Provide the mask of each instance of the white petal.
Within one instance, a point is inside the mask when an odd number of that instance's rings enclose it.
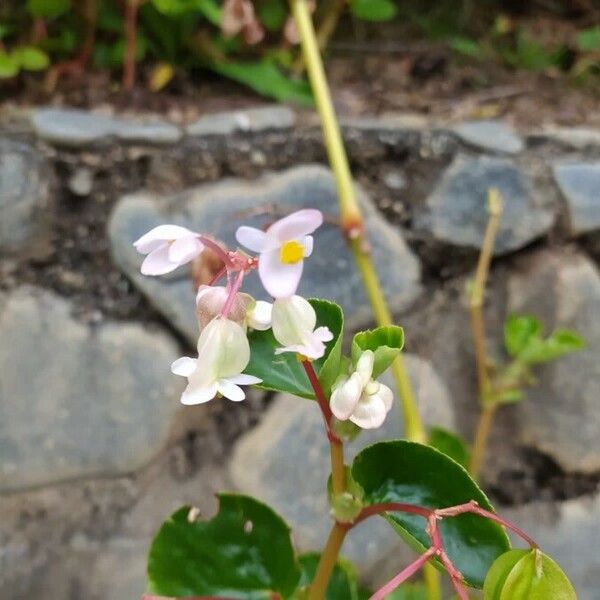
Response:
[[[323,222],[323,216],[320,210],[314,209],[302,209],[287,216],[281,219],[269,227],[267,231],[267,235],[276,239],[281,243],[290,240],[299,239],[314,232]]]
[[[363,429],[372,429],[380,427],[384,423],[387,412],[386,408],[382,399],[375,395],[360,400],[350,418],[351,421]]]
[[[314,332],[314,337],[322,342],[327,342],[332,340],[334,336],[327,326],[323,326],[318,328]]]
[[[271,327],[272,319],[272,310],[273,306],[271,303],[264,301],[256,301],[253,308],[247,312],[247,322],[249,327],[256,330],[263,331],[268,329]]]
[[[181,357],[172,363],[171,367],[171,371],[173,374],[185,377],[189,377],[195,372],[197,364],[197,360],[189,357]]]
[[[194,236],[187,236],[176,240],[171,243],[169,249],[169,260],[180,265],[187,263],[197,257],[202,251],[204,247],[202,243]]]
[[[251,375],[242,373],[242,374],[230,377],[229,376],[227,380],[238,385],[253,385],[257,384],[262,383],[262,379]]]
[[[280,347],[275,349],[274,352],[275,355],[279,355],[284,353],[291,352],[299,354],[306,356],[304,352],[305,348],[304,345],[292,345],[290,346]]]
[[[169,259],[169,245],[165,242],[163,245],[149,253],[144,260],[141,266],[141,273],[144,275],[155,276],[165,274],[173,271],[180,266],[176,263],[172,263]]]
[[[302,239],[302,244],[304,248],[304,258],[308,257],[312,254],[314,245],[314,240],[313,236],[305,236],[303,240]]]
[[[234,383],[229,380],[221,379],[218,383],[218,390],[222,395],[230,400],[238,402],[244,400],[246,396],[244,390],[240,387]]]
[[[276,298],[283,298],[291,296],[295,294],[301,278],[303,267],[303,260],[293,264],[285,264],[281,262],[279,248],[271,251],[260,254],[258,270],[263,285],[269,294]]]
[[[383,402],[387,412],[389,412],[393,405],[393,392],[389,387],[384,384],[380,383],[380,386],[377,394]]]
[[[254,252],[261,253],[264,249],[267,236],[264,232],[257,228],[246,226],[240,226],[236,232],[236,240],[242,245]]]
[[[138,251],[143,254],[147,254],[154,250],[163,242],[167,242],[191,235],[197,235],[189,229],[175,225],[166,224],[155,227],[137,240],[133,244]]]
[[[362,391],[362,383],[358,375],[355,372],[351,377],[345,380],[335,388],[331,396],[330,405],[332,411],[336,418],[342,420],[346,420],[351,416],[357,405],[360,399]]]
[[[316,314],[314,309],[308,301],[300,296],[295,295],[288,298],[284,298],[276,299],[273,304],[272,315],[272,323],[273,333],[277,341],[283,346],[303,345],[313,335],[313,331],[316,324]]]
[[[364,387],[370,380],[372,375],[374,363],[374,358],[375,356],[373,350],[365,350],[361,355],[357,362],[356,371],[360,376]]]
[[[204,387],[199,387],[193,386],[191,382],[182,394],[181,401],[183,405],[194,405],[204,403],[213,399],[216,395],[218,390],[216,382]]]

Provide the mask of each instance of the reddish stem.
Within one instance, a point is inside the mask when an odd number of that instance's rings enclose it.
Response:
[[[401,512],[418,515],[428,519],[434,512],[430,509],[429,509],[415,505],[391,502],[389,503],[384,503],[371,505],[364,508],[362,510],[358,516],[350,525],[352,527],[372,516],[387,512]]]
[[[125,0],[124,30],[125,38],[125,50],[123,62],[123,86],[126,91],[131,91],[135,83],[135,70],[137,35],[137,15],[140,4],[144,0]]]
[[[226,318],[231,310],[234,303],[239,290],[243,281],[244,275],[244,271],[240,270],[229,290],[229,294],[223,307],[221,312],[222,316]]]
[[[311,362],[307,360],[303,360],[301,361],[315,394],[317,401],[322,413],[327,433],[328,438],[331,443],[342,444],[341,440],[333,430],[331,424],[333,418],[333,414],[331,410],[327,399]]]
[[[214,241],[211,239],[202,235],[198,236],[198,238],[201,242],[201,243],[212,251],[219,257],[226,267],[233,267],[234,265],[229,254]]]
[[[210,279],[207,285],[212,286],[227,273],[227,268],[224,266]]]

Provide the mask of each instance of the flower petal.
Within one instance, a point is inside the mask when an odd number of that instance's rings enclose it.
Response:
[[[194,236],[186,236],[172,242],[169,247],[169,260],[180,265],[187,263],[197,257],[202,251],[204,247],[200,240]]]
[[[194,405],[207,402],[213,399],[216,395],[218,390],[216,382],[204,387],[198,387],[190,383],[184,391],[181,398],[182,405]]]
[[[303,345],[313,333],[317,318],[315,310],[307,300],[300,296],[296,295],[290,297],[276,299],[273,304],[272,315],[272,323],[273,333],[277,341],[283,346]]]
[[[310,236],[305,236],[303,240],[302,239],[302,244],[304,248],[304,257],[306,258],[310,256],[312,254],[314,245],[314,240],[313,236],[308,235]]]
[[[383,402],[387,412],[389,412],[393,405],[393,392],[389,387],[382,383],[381,382],[377,394]]]
[[[238,385],[253,385],[257,384],[262,383],[262,379],[251,375],[242,373],[242,374],[226,378],[229,381]]]
[[[372,429],[380,427],[385,420],[387,413],[386,408],[382,399],[376,395],[364,398],[358,403],[349,420],[364,429]]]
[[[302,209],[291,214],[281,219],[270,226],[267,231],[268,236],[276,239],[281,243],[289,240],[302,238],[316,230],[323,222],[323,216],[320,210],[314,209]]]
[[[132,244],[141,254],[148,254],[157,248],[161,243],[174,240],[196,234],[187,228],[175,225],[165,224],[154,228],[142,236]]]
[[[373,372],[374,360],[375,356],[373,350],[365,350],[358,359],[356,367],[356,371],[359,375],[363,383],[363,387],[367,385],[371,378]]]
[[[141,265],[141,272],[143,275],[154,276],[165,274],[173,271],[180,266],[176,263],[172,263],[169,259],[169,243],[165,243],[148,254]]]
[[[314,334],[315,338],[322,342],[327,342],[332,340],[334,336],[327,326],[323,326],[315,329]]]
[[[345,380],[335,388],[331,396],[330,405],[332,411],[336,418],[343,421],[349,419],[359,402],[362,391],[362,383],[359,376],[354,372],[352,376]]]
[[[273,306],[271,303],[264,301],[256,301],[252,309],[249,310],[247,314],[247,322],[249,327],[256,330],[263,331],[268,329],[271,327],[272,319],[272,310]]]
[[[237,229],[235,237],[237,241],[242,245],[254,252],[260,253],[264,250],[267,237],[265,232],[253,227],[245,226],[241,226]]]
[[[263,285],[269,294],[275,298],[283,298],[291,296],[295,294],[301,278],[303,267],[303,260],[293,264],[283,264],[280,259],[280,255],[279,248],[271,251],[262,253],[259,259],[258,271]]]
[[[195,372],[197,365],[197,359],[192,358],[188,357],[181,357],[172,363],[171,367],[171,371],[173,374],[185,377],[189,377]]]
[[[244,390],[236,384],[229,380],[225,379],[222,379],[217,382],[218,390],[222,395],[230,400],[238,402],[244,400],[246,396]]]

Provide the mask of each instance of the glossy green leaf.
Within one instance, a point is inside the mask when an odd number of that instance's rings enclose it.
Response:
[[[593,51],[600,50],[600,26],[596,26],[579,32],[577,35],[577,43],[580,50],[585,51]]]
[[[397,5],[391,0],[351,0],[350,5],[352,13],[355,17],[362,20],[375,22],[382,21],[387,21],[393,19],[397,13]]]
[[[529,550],[512,550],[499,557],[492,566],[486,578],[483,590],[484,594],[484,600],[576,600],[577,596],[572,585],[558,564],[539,550],[531,549]]]
[[[430,430],[429,441],[429,445],[433,447],[454,460],[467,469],[470,461],[470,450],[466,442],[459,436],[442,428],[435,427]]]
[[[547,339],[535,338],[532,339],[519,355],[519,359],[530,364],[537,364],[551,361],[578,350],[585,347],[585,340],[576,333],[569,330],[555,330]]]
[[[359,600],[358,575],[357,571],[353,565],[344,559],[339,559],[334,569],[326,591],[325,600]],[[320,558],[320,554],[315,552],[311,552],[300,555],[299,559],[301,570],[301,575],[299,587],[303,588],[307,588],[314,578]]]
[[[506,350],[510,356],[515,357],[523,351],[532,339],[541,335],[541,324],[536,317],[527,315],[513,315],[508,316],[505,322],[504,329],[504,338]]]
[[[313,99],[309,84],[303,79],[298,80],[287,77],[274,62],[266,61],[258,62],[210,62],[209,67],[216,72],[245,85],[262,95],[273,98],[281,102],[293,102],[307,106],[313,106]]]
[[[32,46],[27,46],[20,49],[14,53],[21,66],[22,69],[30,71],[38,71],[46,69],[50,65],[50,60],[48,56],[44,51]]]
[[[148,592],[164,596],[219,596],[249,600],[270,600],[276,593],[288,598],[297,587],[300,573],[292,545],[288,526],[275,512],[265,505],[247,496],[224,494],[219,496],[220,505],[218,514],[209,521],[195,520],[189,507],[180,508],[163,524],[152,543],[148,560]]]
[[[257,6],[257,13],[260,20],[265,27],[270,31],[278,31],[282,29],[285,23],[289,13],[285,0],[261,0]]]
[[[0,79],[6,79],[11,78],[17,75],[20,70],[20,66],[18,58],[11,54],[0,52]]]
[[[393,441],[379,443],[365,449],[355,458],[352,468],[352,474],[356,482],[363,487],[365,504],[375,504],[387,502],[401,502],[432,508],[442,508],[458,505],[474,500],[487,510],[493,510],[487,498],[463,467],[437,450],[428,446],[406,441]],[[446,551],[469,585],[481,588],[488,570],[497,557],[510,548],[505,531],[497,524],[470,513],[442,520],[440,527]],[[425,529],[426,523],[422,517],[395,512],[386,514],[387,519],[398,533],[418,552],[422,552],[431,545]]]
[[[53,19],[67,12],[71,7],[71,0],[27,0],[27,10],[32,16],[40,18]]]
[[[386,600],[428,600],[429,597],[426,586],[422,583],[404,583],[390,594],[387,595]]]
[[[397,326],[383,326],[372,330],[360,332],[355,335],[352,342],[352,357],[354,365],[364,350],[371,350],[375,353],[375,358],[372,378],[378,377],[382,373],[390,366],[401,350],[404,344],[404,333],[402,328]]]
[[[309,399],[314,399],[314,393],[307,378],[306,372],[294,353],[285,353],[275,356],[275,351],[280,345],[273,336],[272,330],[265,331],[254,331],[249,334],[249,338],[251,349],[251,360],[245,372],[263,379],[259,387],[269,390],[286,392]],[[324,388],[331,385],[338,372],[340,359],[343,327],[343,313],[337,304],[323,300],[311,299],[310,302],[314,308],[317,315],[317,326],[327,326],[333,334],[333,340],[327,343],[325,356],[313,362],[313,367],[320,378]]]

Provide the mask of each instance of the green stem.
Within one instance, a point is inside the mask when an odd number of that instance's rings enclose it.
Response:
[[[305,0],[290,0],[293,15],[300,35],[305,64],[314,95],[322,126],[324,141],[335,178],[339,196],[341,226],[349,240],[351,249],[358,268],[362,276],[365,289],[371,304],[376,321],[381,326],[389,325],[393,323],[380,283],[373,265],[364,231],[364,221],[355,193],[350,169],[339,126],[335,113],[311,17]],[[392,366],[392,372],[397,383],[400,394],[407,438],[416,441],[425,442],[426,437],[403,358],[399,356]]]
[[[331,531],[325,547],[322,553],[317,570],[309,591],[308,600],[324,600],[328,584],[335,566],[348,529],[339,523],[335,523]]]

